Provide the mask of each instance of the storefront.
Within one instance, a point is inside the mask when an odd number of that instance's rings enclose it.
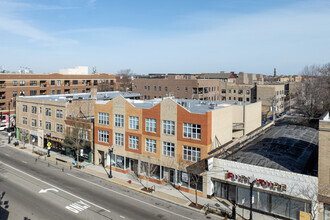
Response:
[[[246,210],[250,210],[250,204],[251,198],[250,193],[252,180],[253,180],[252,207],[253,211],[265,215],[290,219],[298,219],[302,211],[312,215],[316,215],[315,209],[317,205],[317,178],[312,176],[305,175],[279,170],[272,169],[219,159],[214,159],[214,166],[213,170],[209,172],[208,176],[209,182],[208,191],[208,195],[227,200]]]
[[[33,146],[38,146],[38,132],[32,131],[30,131],[30,144],[35,145]]]

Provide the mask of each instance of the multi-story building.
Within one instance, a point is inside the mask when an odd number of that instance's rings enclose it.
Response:
[[[51,74],[27,74],[5,73],[1,73],[0,78],[0,110],[1,114],[8,114],[10,106],[11,114],[14,114],[15,108],[15,97],[22,95],[26,96],[47,95],[81,93],[90,93],[92,88],[96,88],[100,91],[113,91],[115,83],[115,76],[111,74],[107,74],[103,73],[99,74],[68,75],[55,73]]]
[[[91,93],[66,94],[56,95],[30,96],[23,96],[17,97],[17,104],[16,108],[17,118],[17,138],[21,140],[42,148],[50,141],[54,150],[63,151],[65,150],[62,145],[66,135],[66,127],[72,125],[72,121],[75,117],[84,122],[92,124],[94,115],[94,106],[96,100],[110,100],[118,95],[122,95],[127,98],[134,98],[138,99],[140,96],[139,94],[115,92],[101,92],[97,93],[96,88],[92,88]],[[90,126],[87,130],[86,138],[92,143],[93,128]],[[89,148],[86,153],[88,154],[91,149]]]
[[[150,99],[166,97],[172,96],[176,98],[188,99],[209,100],[219,100],[219,90],[220,82],[219,80],[199,78],[195,75],[187,74],[150,74],[147,76],[140,76],[136,78],[132,81],[133,85],[131,90],[136,93],[140,93],[145,99]]]
[[[330,121],[329,112],[325,113],[320,119],[319,124],[319,149],[318,154],[319,152],[318,161],[318,191],[319,211],[320,219],[329,219],[330,215],[330,165],[329,161],[330,153]]]
[[[180,189],[189,192],[193,191],[191,178],[193,174],[187,172],[187,166],[194,164],[207,158],[210,151],[226,144],[234,138],[248,133],[261,126],[261,103],[225,103],[216,101],[210,102],[195,100],[174,99],[170,98],[149,100],[125,100],[121,95],[109,101],[97,101],[95,107],[95,163],[109,166],[111,161],[113,169],[125,173],[132,171],[141,178],[145,177],[145,164],[151,164],[156,168],[149,180],[160,184],[166,180],[180,187]],[[198,183],[198,194],[206,197],[206,178],[201,177]],[[114,153],[108,153],[111,145]]]
[[[272,115],[273,113],[273,104],[275,107],[275,113],[278,114],[283,112],[284,110],[285,88],[284,84],[269,84],[265,85],[256,85],[256,101],[261,101],[262,103],[262,110],[264,117],[268,117]]]
[[[244,84],[226,83],[221,83],[221,87],[220,91],[221,97],[221,101],[236,102],[246,102],[251,103],[256,102],[256,86],[252,84]]]

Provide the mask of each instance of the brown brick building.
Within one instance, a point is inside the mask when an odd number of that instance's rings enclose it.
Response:
[[[15,97],[22,95],[27,96],[59,94],[82,93],[90,93],[92,88],[96,87],[99,91],[113,91],[115,84],[115,76],[112,74],[99,73],[101,74],[86,74],[82,75],[51,73],[53,74],[18,74],[14,73],[10,74],[6,73],[2,73],[0,76],[0,113],[4,114],[8,114],[9,110],[9,103],[11,108],[11,114],[15,114]]]
[[[150,74],[147,76],[139,76],[132,81],[132,91],[135,93],[139,93],[146,99],[162,98],[163,97],[173,96],[176,98],[187,99],[210,100],[219,100],[219,92],[220,80],[216,79],[207,79],[201,78],[197,75],[183,74]]]

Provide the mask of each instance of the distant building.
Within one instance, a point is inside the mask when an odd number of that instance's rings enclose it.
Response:
[[[59,72],[60,74],[69,75],[87,75],[88,73],[88,66],[78,66],[74,68],[70,68],[60,69]]]
[[[212,79],[202,78],[197,75],[185,74],[150,74],[147,76],[138,76],[131,82],[133,83],[132,90],[134,92],[139,93],[147,100],[157,98],[168,97],[172,97],[184,99],[211,100],[219,100],[219,91],[220,81]]]
[[[9,113],[9,103],[11,106],[11,115],[15,114],[15,98],[19,96],[26,96],[49,95],[62,94],[85,93],[90,93],[92,88],[96,88],[100,91],[113,91],[115,83],[115,76],[111,74],[100,73],[100,74],[77,75],[63,74],[56,73],[48,74],[28,74],[6,73],[0,73],[0,113],[3,115]]]

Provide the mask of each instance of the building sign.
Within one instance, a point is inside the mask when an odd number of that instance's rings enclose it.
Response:
[[[211,171],[213,168],[213,164],[214,158],[213,157],[208,159],[207,158],[206,163],[207,171]]]
[[[267,180],[259,179],[255,179],[254,185],[259,186],[270,189],[275,190],[284,191],[282,192],[286,191],[287,187],[287,185],[285,184],[280,184],[276,182],[272,182]],[[227,172],[227,176],[226,179],[230,179],[233,181],[237,181],[243,183],[250,184],[250,177],[247,177],[243,175],[240,175],[229,172]]]

